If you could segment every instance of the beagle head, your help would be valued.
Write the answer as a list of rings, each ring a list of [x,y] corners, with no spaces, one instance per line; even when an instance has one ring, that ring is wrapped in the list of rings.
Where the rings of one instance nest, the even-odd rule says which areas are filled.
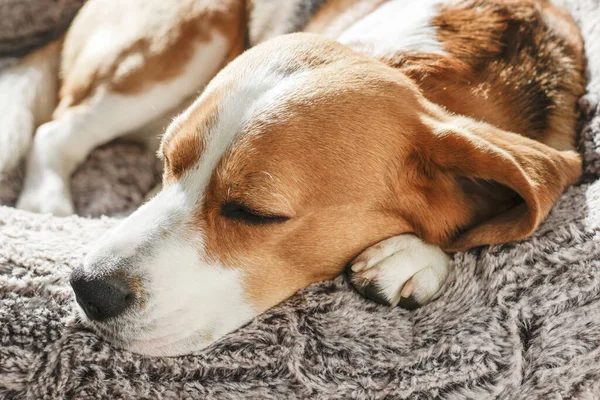
[[[390,236],[410,232],[451,252],[490,243],[518,240],[532,233],[565,187],[573,183],[581,172],[577,154],[557,151],[529,139],[445,111],[426,100],[410,80],[397,71],[327,39],[309,34],[293,34],[275,39],[247,51],[219,73],[193,105],[173,122],[165,134],[160,151],[165,163],[164,190],[105,236],[71,278],[77,297],[91,325],[103,336],[132,351],[152,355],[174,355],[195,352],[311,283],[339,276],[346,264],[363,249]]]

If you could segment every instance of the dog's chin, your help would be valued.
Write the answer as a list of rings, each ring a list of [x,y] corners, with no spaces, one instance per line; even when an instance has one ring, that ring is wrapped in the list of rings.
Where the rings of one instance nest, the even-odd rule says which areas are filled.
[[[172,357],[186,355],[197,354],[216,340],[210,332],[193,332],[184,336],[179,333],[165,333],[147,328],[141,327],[128,321],[118,319],[105,321],[100,323],[89,319],[80,307],[75,307],[75,318],[78,323],[91,330],[104,341],[110,343],[113,347],[150,357]]]

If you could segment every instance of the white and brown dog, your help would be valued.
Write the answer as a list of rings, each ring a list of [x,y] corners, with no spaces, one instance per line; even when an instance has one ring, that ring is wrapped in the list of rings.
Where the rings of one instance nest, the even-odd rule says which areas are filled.
[[[450,252],[488,244],[519,240],[533,233],[564,189],[575,182],[581,173],[580,158],[573,150],[577,113],[575,104],[584,91],[582,39],[570,16],[543,0],[295,0],[291,1],[195,0],[90,0],[76,17],[62,44],[59,101],[50,121],[38,127],[27,161],[27,174],[19,208],[65,215],[72,212],[68,181],[75,167],[97,146],[181,110],[182,102],[206,86],[201,95],[168,126],[159,151],[165,163],[163,190],[102,239],[70,280],[87,320],[102,336],[128,349],[153,356],[195,352],[311,283],[337,277],[349,263],[354,286],[374,299],[395,305],[405,298],[423,305],[437,292],[448,274]],[[18,68],[35,72],[33,88],[13,102],[28,110],[28,127],[44,117],[43,94],[54,90],[52,73],[60,45],[52,44],[25,59]]]

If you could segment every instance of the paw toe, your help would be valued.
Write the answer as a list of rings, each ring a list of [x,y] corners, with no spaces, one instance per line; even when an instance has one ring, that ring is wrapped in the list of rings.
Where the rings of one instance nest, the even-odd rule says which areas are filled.
[[[376,279],[365,279],[364,274],[360,274],[353,271],[351,268],[347,268],[345,273],[346,281],[360,294],[364,297],[376,303],[389,306],[396,306],[409,310],[414,310],[424,305],[425,303],[419,302],[418,297],[413,293],[414,287],[410,290],[410,293],[405,291],[408,285],[412,285],[412,280],[409,280],[399,291],[400,295],[395,305],[389,299],[382,289],[381,284]]]

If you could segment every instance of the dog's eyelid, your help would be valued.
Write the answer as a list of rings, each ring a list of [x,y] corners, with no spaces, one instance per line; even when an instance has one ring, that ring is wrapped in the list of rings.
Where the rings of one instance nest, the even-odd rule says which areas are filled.
[[[226,218],[243,222],[249,224],[256,225],[260,225],[287,222],[290,218],[289,216],[267,212],[261,211],[237,201],[228,201],[221,206],[221,215]]]

